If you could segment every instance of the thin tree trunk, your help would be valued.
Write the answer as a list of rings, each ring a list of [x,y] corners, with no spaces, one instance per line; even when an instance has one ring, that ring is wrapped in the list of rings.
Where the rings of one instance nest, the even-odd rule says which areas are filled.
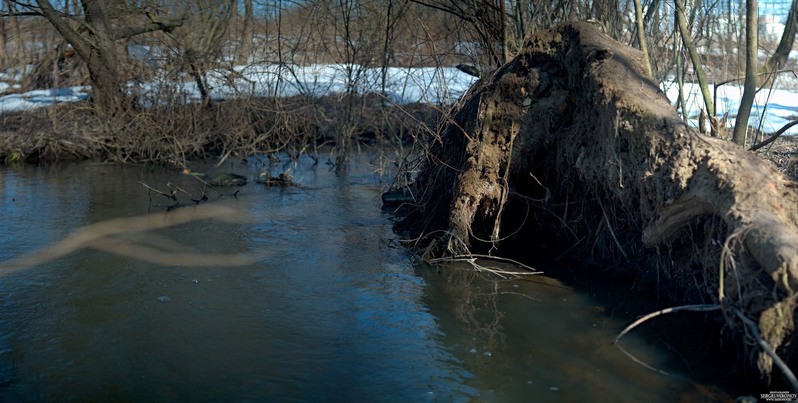
[[[684,60],[682,56],[678,50],[678,45],[674,42],[674,49],[676,77],[678,92],[676,104],[678,105],[681,116],[683,121],[687,121],[688,117],[684,95]]]
[[[653,17],[658,10],[659,6],[659,0],[653,0],[647,11],[645,16],[644,21],[647,22],[651,21]]]
[[[6,66],[6,61],[7,57],[6,53],[7,41],[7,34],[6,19],[1,17],[0,18],[0,66]],[[3,13],[4,11],[0,3],[0,13]]]
[[[253,35],[254,13],[252,0],[244,0],[244,12],[242,24],[241,42],[238,57],[238,64],[247,64],[249,61],[249,57],[252,52],[253,46]]]
[[[387,84],[387,72],[390,62],[390,56],[389,52],[392,39],[392,27],[394,22],[392,18],[392,13],[394,4],[394,0],[387,0],[386,21],[383,42],[381,66],[381,79],[380,88],[382,96],[381,105],[385,108],[387,94],[386,90]]]
[[[283,40],[282,31],[282,15],[283,7],[282,0],[278,0],[277,3],[277,56],[277,77],[275,81],[275,85],[274,92],[275,96],[280,96],[280,88],[282,81],[282,77],[284,65],[283,51],[282,44]]]
[[[526,33],[525,28],[525,23],[523,13],[523,8],[521,0],[516,0],[515,5],[515,14],[516,36],[516,47],[520,48],[523,42],[523,39]]]
[[[708,88],[708,81],[699,55],[688,28],[685,16],[684,7],[684,0],[675,0],[675,17],[682,41],[689,54],[693,67],[698,79],[706,109],[709,116],[715,116],[715,110],[711,94]]]
[[[757,4],[756,0],[746,0],[746,73],[744,85],[744,91],[737,114],[733,135],[733,141],[737,144],[745,146],[749,118],[757,87],[757,81],[758,65],[757,61],[758,43],[758,32]]]
[[[508,53],[507,38],[506,16],[505,7],[505,0],[499,0],[500,5],[499,10],[500,27],[502,60],[502,65],[506,63],[509,59]]]
[[[792,49],[798,27],[798,0],[793,0],[785,25],[785,29],[783,33],[780,41],[774,53],[768,61],[768,70],[773,72],[779,69],[785,65],[790,52]]]
[[[634,0],[635,14],[636,23],[637,29],[637,33],[638,43],[643,54],[645,61],[646,68],[649,76],[653,78],[653,74],[647,44],[645,37],[644,23],[643,18],[641,0]]]

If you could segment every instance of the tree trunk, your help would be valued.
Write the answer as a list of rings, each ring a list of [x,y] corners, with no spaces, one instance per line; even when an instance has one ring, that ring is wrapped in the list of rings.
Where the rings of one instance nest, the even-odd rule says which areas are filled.
[[[119,80],[120,76],[116,62],[117,58],[110,54],[115,49],[113,41],[108,34],[109,25],[102,18],[102,4],[94,1],[83,1],[87,24],[93,28],[89,30],[88,37],[84,37],[69,25],[69,21],[60,15],[47,0],[37,0],[44,16],[70,45],[86,64],[92,85],[92,95],[94,104],[97,105],[99,111],[115,113],[120,109],[123,95],[122,90],[122,84]]]
[[[768,70],[772,72],[776,71],[784,66],[792,49],[798,27],[798,0],[793,0],[792,3],[781,39],[774,53],[768,61]]]
[[[675,0],[675,19],[684,45],[688,52],[701,89],[707,112],[710,117],[715,117],[715,109],[711,94],[708,88],[708,82],[700,56],[692,40],[692,36],[687,25],[684,9],[684,0]]]
[[[8,66],[6,50],[8,41],[7,40],[7,36],[6,17],[0,17],[0,66]],[[7,12],[3,8],[4,4],[0,4],[0,14]]]
[[[114,114],[127,110],[131,105],[124,92],[125,75],[120,66],[117,44],[117,40],[156,30],[169,30],[182,24],[182,20],[152,21],[148,24],[134,25],[127,22],[120,26],[115,26],[132,17],[122,0],[109,1],[87,0],[82,1],[86,29],[80,32],[70,24],[71,19],[54,9],[49,0],[36,0],[43,15],[69,44],[86,64],[92,85],[92,100],[98,112]],[[113,20],[114,15],[122,19],[118,21]]]
[[[756,0],[746,0],[746,72],[744,84],[744,90],[737,113],[733,135],[733,140],[737,145],[745,146],[748,130],[748,123],[757,89],[757,85],[758,65],[757,61],[758,55],[758,23],[757,4]]]
[[[669,101],[646,72],[641,52],[611,40],[591,23],[573,23],[529,36],[521,53],[492,76],[481,79],[462,99],[424,157],[410,191],[416,201],[404,211],[395,228],[411,239],[433,240],[427,251],[441,255],[464,255],[476,249],[505,248],[504,237],[528,246],[547,244],[550,250],[569,251],[593,260],[626,261],[634,275],[675,293],[682,302],[714,301],[722,305],[730,329],[736,330],[740,345],[765,375],[770,374],[772,361],[760,351],[745,342],[743,324],[735,313],[739,309],[756,322],[765,342],[774,349],[789,344],[793,335],[793,315],[798,287],[798,188],[760,158],[731,143],[697,134],[679,119]]]
[[[244,13],[242,21],[241,38],[240,47],[238,53],[238,63],[242,65],[248,64],[254,47],[253,39],[254,33],[254,10],[252,0],[244,0]]]
[[[643,17],[641,0],[634,0],[635,13],[635,17],[637,33],[637,38],[639,47],[643,54],[648,75],[653,78],[653,73],[650,60],[645,33]]]
[[[508,46],[508,37],[507,33],[505,1],[503,0],[499,0],[499,7],[498,16],[499,22],[501,54],[502,60],[502,64],[506,63],[509,59]]]

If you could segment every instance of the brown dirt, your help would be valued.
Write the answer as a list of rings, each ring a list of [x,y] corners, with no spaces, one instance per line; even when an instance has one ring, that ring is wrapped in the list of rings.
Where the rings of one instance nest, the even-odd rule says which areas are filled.
[[[467,93],[431,145],[410,190],[416,200],[396,228],[425,247],[432,240],[429,250],[440,255],[466,255],[473,249],[500,249],[504,239],[521,233],[529,243],[554,242],[560,250],[595,260],[624,263],[626,270],[670,293],[675,302],[721,304],[729,327],[750,360],[768,378],[772,371],[772,360],[744,335],[750,334],[739,313],[754,320],[767,343],[787,355],[794,328],[795,292],[798,288],[798,186],[757,155],[725,141],[700,135],[683,124],[656,84],[645,76],[641,52],[613,41],[591,23],[573,23],[529,36],[520,54],[491,77],[484,78]]]

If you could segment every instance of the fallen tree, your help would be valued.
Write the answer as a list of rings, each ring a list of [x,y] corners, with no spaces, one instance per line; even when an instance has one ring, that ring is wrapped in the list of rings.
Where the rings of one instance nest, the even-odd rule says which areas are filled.
[[[524,237],[523,243],[555,239],[559,250],[603,261],[611,260],[628,263],[624,267],[685,303],[717,304],[723,311],[727,330],[737,336],[750,365],[755,363],[766,380],[770,379],[774,362],[768,348],[790,358],[798,282],[798,188],[758,156],[731,143],[701,135],[684,124],[657,85],[647,77],[642,53],[610,39],[591,23],[572,23],[528,36],[519,55],[489,77],[483,78],[464,96],[425,153],[409,191],[414,201],[404,208],[395,228],[428,252],[441,256],[469,255],[473,250],[498,248],[508,236]],[[744,336],[761,333],[759,342]]]

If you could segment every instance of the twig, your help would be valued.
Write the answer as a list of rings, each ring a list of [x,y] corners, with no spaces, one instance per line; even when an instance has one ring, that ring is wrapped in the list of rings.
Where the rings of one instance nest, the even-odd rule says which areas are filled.
[[[509,262],[522,267],[530,271],[530,273],[522,273],[492,268],[489,270],[499,273],[519,275],[522,274],[530,275],[537,274],[543,274],[543,272],[534,269],[522,263],[519,263],[513,260],[498,258],[494,256],[476,255],[466,255],[464,256],[441,257],[433,259],[427,259],[427,263],[431,264],[452,263],[469,263],[475,266],[477,258],[486,259],[491,259]],[[484,268],[483,266],[479,265],[479,266]]]
[[[535,298],[525,294],[516,292],[502,291],[504,292],[496,292],[492,294],[478,294],[481,295],[487,296],[496,295],[513,295],[525,298],[534,301],[538,302],[542,302],[542,300],[537,298]]]
[[[519,273],[506,271],[496,268],[491,268],[480,265],[476,262],[477,257],[463,256],[461,257],[446,257],[430,259],[426,261],[428,264],[435,265],[450,263],[467,263],[474,269],[477,271],[486,271],[495,274],[503,279],[506,279],[505,274],[516,276]],[[532,272],[527,274],[533,274]]]
[[[195,179],[199,181],[205,185],[205,187],[209,188],[215,191],[219,196],[223,196],[224,194],[206,181],[200,177],[196,175],[192,175]],[[204,194],[204,187],[203,189],[203,196]]]
[[[790,384],[794,392],[798,392],[798,379],[792,371],[787,365],[775,352],[763,338],[756,323],[747,317],[735,306],[731,306],[731,308],[738,317],[749,329],[753,334],[756,339],[758,344],[764,351],[767,354],[772,358],[774,362],[779,368]]]
[[[495,256],[475,254],[470,254],[469,257],[481,258],[482,259],[499,261],[511,263],[519,266],[532,272],[534,272],[529,274],[542,274],[542,272],[529,266],[512,259]],[[467,256],[454,256],[454,258],[461,258]]]
[[[170,182],[167,182],[167,187],[176,189],[178,191],[183,193],[191,198],[192,196],[191,194],[180,187]]]
[[[687,305],[667,308],[644,315],[628,326],[618,335],[614,341],[617,344],[622,337],[630,331],[644,322],[655,317],[662,315],[685,310],[699,312],[707,312],[721,309],[721,306],[716,304],[698,304],[696,305]]]
[[[162,195],[168,198],[173,201],[177,201],[176,197],[175,197],[174,193],[166,193],[152,187],[142,182],[137,182],[146,188],[157,193]]]
[[[671,374],[667,372],[654,367],[646,363],[639,359],[629,352],[619,344],[616,343],[616,345],[622,353],[632,360],[634,362],[650,370],[666,376],[671,376]]]
[[[616,236],[605,210],[600,200],[598,203],[601,209],[609,232],[617,247],[628,263],[629,258]]]
[[[666,314],[686,310],[686,311],[705,312],[713,311],[722,309],[720,305],[699,304],[701,305],[689,305],[667,308],[650,313],[641,317],[628,326],[615,338],[614,343],[622,352],[635,362],[651,370],[664,375],[670,375],[669,373],[655,368],[643,362],[627,351],[619,344],[620,339],[626,334],[639,325],[655,317]]]
[[[503,279],[507,279],[507,276],[519,277],[525,275],[535,275],[540,274],[543,272],[536,271],[530,267],[508,259],[497,258],[492,256],[476,255],[462,255],[458,256],[429,259],[428,258],[427,263],[435,265],[435,264],[450,263],[466,263],[472,266],[472,268],[479,272],[487,272],[495,275]],[[511,262],[520,266],[531,271],[529,272],[522,272],[505,270],[495,267],[486,267],[476,262],[478,258],[501,260]]]
[[[798,124],[798,120],[793,120],[783,126],[776,132],[770,137],[755,145],[749,148],[750,151],[755,151],[773,142],[790,128]]]

